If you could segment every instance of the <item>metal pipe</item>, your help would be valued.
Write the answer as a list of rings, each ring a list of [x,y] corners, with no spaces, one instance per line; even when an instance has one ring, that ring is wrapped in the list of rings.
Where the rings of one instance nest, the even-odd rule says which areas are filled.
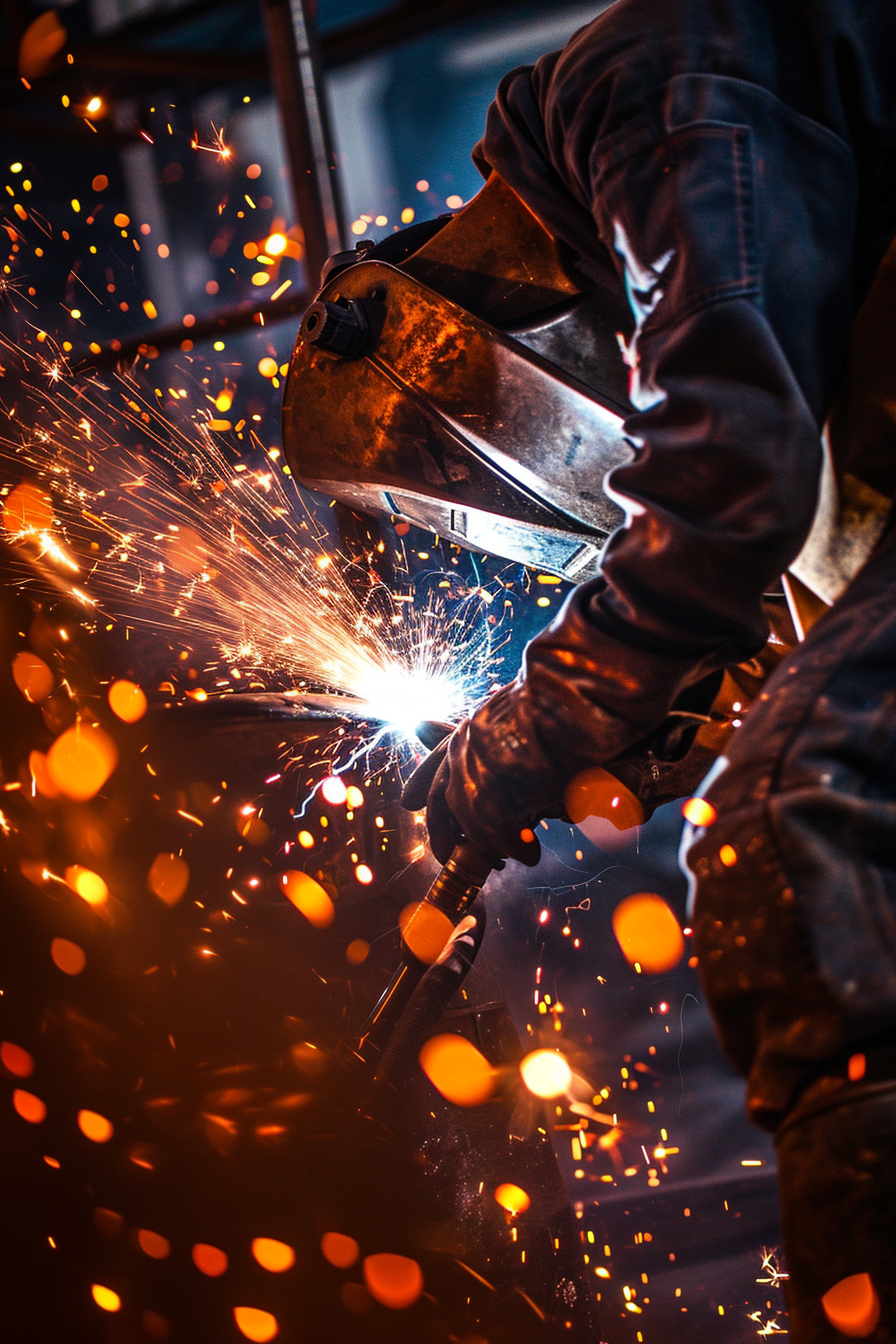
[[[314,288],[326,258],[342,249],[341,207],[316,38],[308,0],[262,0],[266,29],[271,78],[281,118],[297,216],[303,230],[309,288]]]

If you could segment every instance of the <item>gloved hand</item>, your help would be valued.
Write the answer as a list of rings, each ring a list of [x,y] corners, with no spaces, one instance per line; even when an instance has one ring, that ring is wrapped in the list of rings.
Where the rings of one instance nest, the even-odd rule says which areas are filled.
[[[463,835],[495,856],[510,856],[531,867],[538,863],[541,849],[532,829],[542,817],[563,815],[563,795],[568,776],[542,748],[535,730],[535,713],[526,681],[516,681],[490,696],[444,742],[434,749],[409,779],[402,795],[402,804],[412,811],[426,806],[430,846],[435,857],[444,864]]]

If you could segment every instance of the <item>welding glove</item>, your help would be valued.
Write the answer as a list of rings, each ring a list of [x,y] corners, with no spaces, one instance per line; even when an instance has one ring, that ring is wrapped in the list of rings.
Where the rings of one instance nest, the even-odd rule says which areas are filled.
[[[528,645],[519,678],[486,699],[421,765],[407,783],[401,802],[412,811],[425,806],[432,853],[444,864],[462,835],[494,855],[512,857],[532,867],[539,861],[540,848],[532,829],[541,818],[565,816],[564,794],[571,781],[585,768],[607,765],[616,755],[650,734],[665,717],[669,690],[679,682],[681,669],[657,655],[651,685],[637,705],[638,715],[626,719],[602,704],[621,662],[618,641],[603,639],[595,622],[594,601],[605,586],[600,579],[574,589],[555,621]]]
[[[580,772],[601,765],[640,803],[640,820],[647,820],[657,806],[693,792],[773,669],[795,639],[783,599],[766,599],[762,607],[773,636],[756,657],[697,676],[686,657],[652,650],[650,658],[607,629],[598,604],[607,584],[600,578],[573,591],[555,621],[526,647],[520,677],[488,698],[418,766],[406,785],[401,802],[413,811],[426,806],[432,853],[444,863],[462,834],[493,854],[512,857],[530,866],[538,862],[541,851],[532,829],[541,818],[566,816],[566,790]]]

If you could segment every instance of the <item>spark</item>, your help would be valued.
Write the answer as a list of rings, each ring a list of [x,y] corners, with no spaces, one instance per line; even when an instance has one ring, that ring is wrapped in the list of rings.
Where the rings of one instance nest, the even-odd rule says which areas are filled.
[[[423,720],[455,721],[466,713],[489,685],[495,640],[473,595],[466,593],[449,608],[443,600],[393,590],[373,575],[363,558],[350,562],[332,552],[328,535],[287,473],[233,460],[231,446],[218,444],[199,411],[172,424],[134,375],[124,374],[106,384],[74,379],[60,362],[52,366],[52,393],[33,382],[27,386],[28,414],[9,422],[0,442],[0,471],[14,481],[27,475],[53,496],[54,525],[16,548],[32,570],[105,618],[153,628],[159,635],[200,644],[241,683],[264,676],[295,693],[312,690],[348,696],[361,703],[368,726],[345,736],[338,772],[382,744],[400,761],[419,748],[413,729]],[[76,589],[60,570],[79,576]]]
[[[224,160],[229,160],[232,156],[232,149],[225,144],[223,128],[217,129],[212,121],[211,126],[213,141],[212,145],[206,145],[199,142],[198,133],[194,133],[191,142],[191,148],[196,151],[201,151],[211,153]]]
[[[760,1310],[748,1314],[748,1319],[754,1322],[760,1327],[756,1332],[759,1337],[767,1337],[773,1335],[783,1335],[789,1333],[787,1330],[779,1326],[777,1317],[771,1318],[764,1323],[761,1318],[762,1314]]]
[[[774,1287],[779,1287],[782,1282],[786,1281],[790,1276],[786,1273],[781,1271],[779,1267],[776,1250],[769,1250],[763,1246],[761,1271],[765,1273],[770,1277],[757,1279],[757,1283]]]

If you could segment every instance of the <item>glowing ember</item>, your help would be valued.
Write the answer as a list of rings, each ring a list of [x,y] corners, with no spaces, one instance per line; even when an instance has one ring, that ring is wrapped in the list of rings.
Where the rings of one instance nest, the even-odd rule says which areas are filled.
[[[73,976],[80,974],[86,965],[86,956],[82,948],[77,944],[69,940],[61,938],[54,938],[51,943],[50,951],[52,960],[59,970],[68,975]]]
[[[618,830],[625,830],[642,823],[644,819],[643,809],[638,799],[608,771],[600,767],[592,767],[578,773],[567,787],[564,796],[564,805],[571,820],[577,824],[592,816],[601,817],[610,821]]]
[[[494,1193],[494,1197],[498,1204],[511,1216],[515,1216],[526,1211],[530,1205],[530,1198],[526,1191],[512,1183],[503,1183],[497,1187]]]
[[[332,1265],[338,1268],[349,1268],[356,1262],[359,1256],[359,1247],[357,1241],[346,1235],[334,1232],[324,1234],[321,1240],[321,1251],[327,1261]]]
[[[565,1056],[557,1050],[541,1049],[530,1053],[521,1061],[520,1072],[524,1085],[534,1095],[544,1099],[550,1099],[566,1094],[572,1082],[572,1071]]]
[[[452,1032],[433,1036],[420,1051],[420,1065],[429,1080],[445,1099],[459,1106],[475,1106],[485,1101],[492,1095],[495,1085],[494,1070],[482,1054],[466,1039]]]
[[[170,1242],[162,1235],[146,1229],[140,1229],[137,1234],[137,1240],[141,1250],[151,1258],[159,1260],[167,1258],[171,1250]]]
[[[41,1123],[46,1118],[47,1110],[45,1103],[39,1098],[30,1092],[20,1089],[15,1089],[12,1095],[13,1106],[19,1116],[28,1122],[34,1124]]]
[[[34,1072],[34,1060],[30,1053],[21,1047],[8,1041],[3,1041],[0,1045],[0,1061],[7,1071],[17,1077],[22,1078],[28,1077]]]
[[[613,929],[622,952],[629,962],[650,973],[659,973],[671,970],[684,954],[684,939],[678,921],[667,903],[656,894],[639,893],[628,897],[617,906],[613,916]]]
[[[251,1244],[252,1254],[259,1265],[272,1273],[283,1273],[294,1266],[296,1258],[294,1249],[288,1244],[278,1240],[269,1238],[255,1238]]]
[[[433,965],[439,958],[448,941],[454,933],[455,926],[447,916],[434,905],[425,901],[406,906],[399,916],[399,924],[405,944],[417,959],[427,965]]]
[[[280,882],[285,895],[313,926],[322,929],[331,924],[335,916],[335,907],[330,896],[319,883],[301,871],[289,871],[281,875]]]
[[[89,905],[96,907],[100,906],[106,902],[109,896],[109,888],[102,877],[81,865],[72,865],[66,868],[64,876],[67,885]]]
[[[55,682],[53,672],[43,659],[28,651],[22,651],[15,656],[12,667],[13,676],[16,686],[31,703],[39,703],[52,693]]]
[[[397,1310],[405,1309],[417,1301],[423,1291],[424,1284],[423,1275],[418,1262],[408,1257],[387,1253],[380,1253],[365,1257],[363,1264],[365,1282],[372,1296],[384,1306]]]
[[[822,1296],[821,1303],[828,1321],[843,1334],[851,1337],[865,1338],[875,1330],[880,1319],[880,1304],[878,1296],[870,1277],[866,1272],[844,1278]]]
[[[52,745],[46,757],[47,773],[58,790],[73,800],[86,801],[94,797],[115,770],[118,762],[118,749],[112,738],[103,730],[97,726],[79,721],[61,734]]]
[[[219,1277],[227,1271],[229,1263],[227,1255],[220,1249],[212,1245],[204,1243],[196,1243],[193,1247],[191,1253],[194,1265],[204,1274],[209,1277]]]
[[[54,520],[52,503],[47,493],[30,481],[25,481],[14,488],[5,500],[2,512],[2,524],[6,531],[15,538],[48,531],[53,525]]]
[[[92,1297],[96,1304],[103,1310],[109,1312],[117,1312],[121,1307],[121,1298],[115,1291],[103,1285],[93,1284],[91,1288]]]
[[[111,708],[118,718],[127,723],[133,723],[139,721],[147,711],[148,705],[146,696],[142,689],[134,683],[126,680],[120,680],[113,683],[108,692],[108,701]]]
[[[717,815],[715,808],[704,799],[697,797],[692,797],[683,804],[682,811],[684,818],[694,826],[704,828],[710,826],[715,822]]]
[[[343,780],[337,776],[330,776],[323,781],[320,788],[321,795],[327,803],[336,806],[346,803],[348,795],[348,790]]]
[[[114,1127],[108,1119],[97,1112],[82,1109],[78,1113],[77,1120],[79,1128],[85,1137],[98,1144],[108,1142],[114,1134]]]
[[[267,1311],[252,1307],[238,1306],[233,1309],[234,1317],[238,1328],[243,1335],[255,1344],[266,1344],[277,1337],[280,1329],[276,1317]]]
[[[189,881],[189,867],[185,860],[176,854],[160,853],[156,857],[147,874],[147,884],[151,891],[167,905],[172,906],[180,900],[186,891]]]

